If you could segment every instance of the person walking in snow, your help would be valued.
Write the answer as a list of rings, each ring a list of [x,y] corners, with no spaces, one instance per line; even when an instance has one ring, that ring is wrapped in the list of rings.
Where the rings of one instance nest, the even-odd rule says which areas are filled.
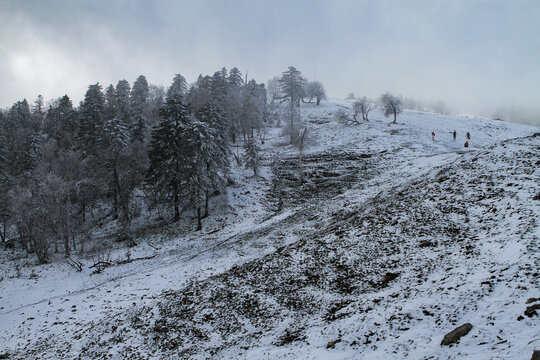
[[[432,141],[434,141],[435,134],[436,133],[432,132]]]
[[[464,145],[465,148],[468,148],[469,146],[469,144],[467,140]]]
[[[470,140],[471,139],[470,134],[468,131],[466,135],[467,140]]]
[[[455,141],[456,140],[456,136],[457,136],[456,130],[454,130],[453,133],[453,140]]]

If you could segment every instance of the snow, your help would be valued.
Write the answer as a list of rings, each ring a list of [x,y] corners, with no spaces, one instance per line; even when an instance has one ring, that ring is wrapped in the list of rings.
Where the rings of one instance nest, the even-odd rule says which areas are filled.
[[[0,256],[0,353],[11,353],[13,358],[95,358],[108,353],[113,358],[181,358],[296,359],[465,358],[488,359],[528,358],[540,345],[539,316],[516,320],[524,312],[527,298],[540,297],[538,248],[540,201],[532,199],[538,193],[540,137],[531,137],[539,128],[482,118],[404,111],[394,125],[378,111],[371,112],[369,122],[349,127],[334,121],[335,111],[352,106],[348,101],[334,100],[302,105],[301,114],[308,129],[305,165],[308,189],[286,182],[285,207],[278,213],[272,212],[272,166],[279,162],[287,174],[293,174],[298,150],[289,144],[279,128],[270,129],[262,153],[261,177],[251,177],[251,171],[232,165],[234,185],[218,200],[201,233],[195,231],[192,217],[179,225],[168,225],[138,239],[139,245],[129,249],[131,259],[153,257],[107,268],[101,274],[92,274],[91,260],[81,255],[83,272],[77,272],[60,258],[47,265],[33,266],[33,259],[5,250]],[[470,333],[452,347],[439,345],[443,335],[467,321],[474,325]],[[128,249],[119,247],[111,249],[111,261],[126,260]],[[399,273],[395,280],[383,281],[386,273]],[[471,133],[470,148],[463,148],[467,131]],[[327,349],[328,342],[340,339],[333,347]],[[20,264],[20,277],[13,265]],[[418,246],[424,240],[434,245]],[[451,138],[456,129],[457,141]]]

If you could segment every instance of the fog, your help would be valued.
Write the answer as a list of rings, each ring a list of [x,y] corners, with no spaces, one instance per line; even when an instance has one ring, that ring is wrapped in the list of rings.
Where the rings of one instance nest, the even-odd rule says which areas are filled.
[[[37,1],[1,0],[0,8],[0,107],[5,107],[22,98],[33,100],[41,93],[48,100],[67,93],[75,102],[81,100],[88,85],[97,82],[107,85],[124,78],[132,83],[140,73],[145,75],[150,83],[168,85],[176,72],[193,82],[200,73],[211,74],[223,67],[237,67],[250,78],[265,82],[293,65],[309,79],[322,81],[330,97],[344,98],[350,92],[375,98],[385,91],[425,101],[443,100],[453,112],[492,116],[503,107],[512,120],[540,123],[540,67],[540,1],[236,1]]]

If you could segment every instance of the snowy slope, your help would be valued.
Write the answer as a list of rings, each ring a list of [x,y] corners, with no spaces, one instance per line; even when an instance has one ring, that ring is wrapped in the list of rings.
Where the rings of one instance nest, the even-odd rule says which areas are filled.
[[[404,112],[395,125],[374,110],[369,123],[349,127],[335,122],[334,111],[351,105],[343,100],[303,106],[302,115],[308,129],[308,145],[304,158],[305,184],[297,185],[297,149],[288,146],[279,129],[271,129],[263,153],[266,166],[260,179],[241,169],[234,169],[235,184],[228,193],[228,204],[212,214],[202,233],[173,229],[140,240],[140,245],[130,250],[130,258],[150,258],[116,266],[93,276],[87,266],[79,274],[63,262],[37,267],[22,266],[20,279],[6,265],[0,287],[0,353],[10,353],[12,358],[105,358],[108,353],[114,358],[152,359],[189,358],[299,358],[303,359],[456,358],[527,358],[540,344],[538,317],[516,319],[524,313],[527,298],[540,297],[538,248],[540,201],[532,199],[539,193],[540,137],[529,137],[539,129],[487,119]],[[474,328],[456,347],[440,347],[443,335],[466,321]],[[125,248],[112,253],[112,259],[126,259]],[[470,148],[463,147],[467,130],[471,133]],[[285,206],[274,214],[278,195]],[[452,141],[451,131],[457,130],[458,140]],[[272,172],[281,174],[280,179],[272,178]],[[327,343],[338,340],[331,348]]]

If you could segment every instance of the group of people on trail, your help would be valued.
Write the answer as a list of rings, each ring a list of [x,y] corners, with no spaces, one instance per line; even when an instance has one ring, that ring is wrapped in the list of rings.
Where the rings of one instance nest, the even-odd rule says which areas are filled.
[[[466,137],[466,141],[464,145],[464,147],[468,148],[469,146],[469,141],[471,138],[470,134],[471,133],[467,132]],[[454,142],[456,140],[457,134],[456,130],[455,129],[452,133]],[[434,141],[435,137],[435,132],[432,132],[432,141]]]

